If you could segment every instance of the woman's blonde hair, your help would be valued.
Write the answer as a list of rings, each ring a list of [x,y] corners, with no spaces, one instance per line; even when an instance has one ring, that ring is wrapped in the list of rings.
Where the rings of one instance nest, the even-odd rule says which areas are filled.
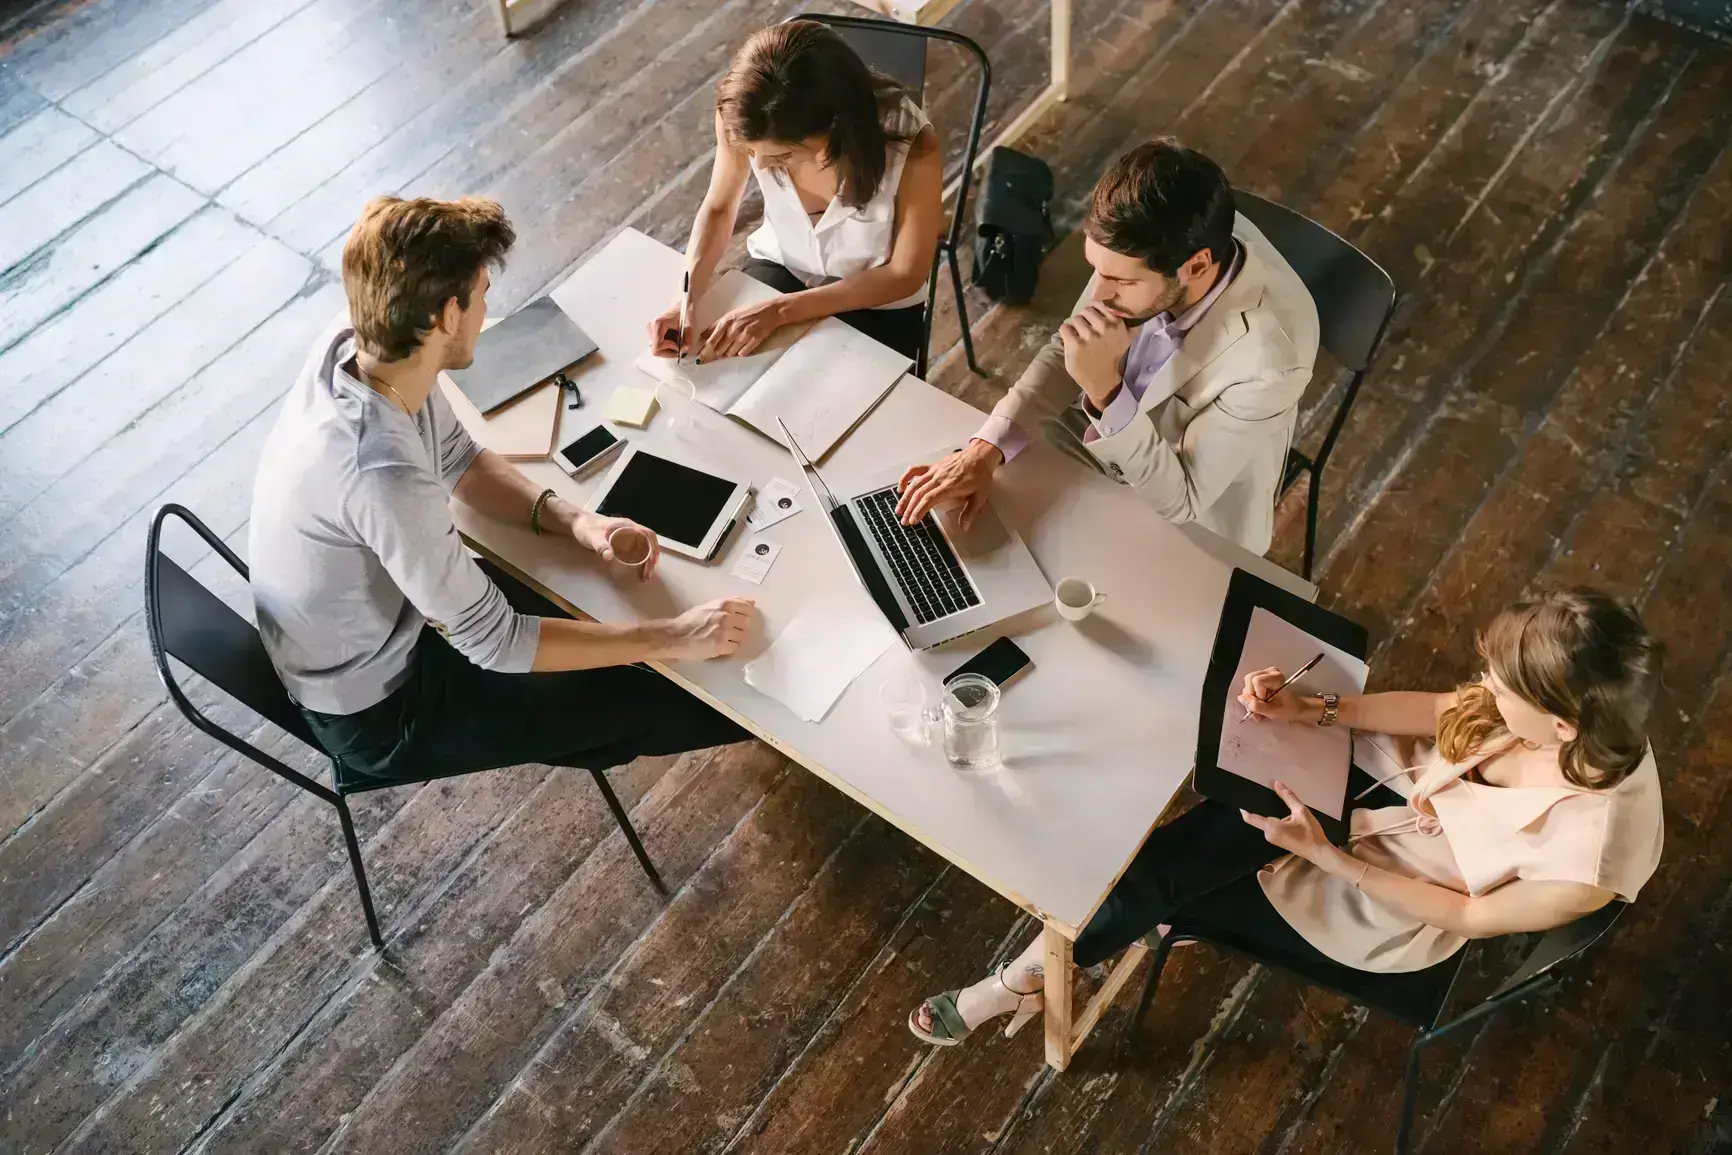
[[[1646,748],[1645,726],[1658,685],[1662,646],[1647,631],[1632,608],[1591,587],[1551,591],[1501,612],[1477,638],[1477,648],[1492,674],[1510,691],[1534,707],[1575,726],[1578,735],[1560,749],[1561,768],[1568,782],[1586,789],[1605,789],[1622,781],[1642,763]],[[1437,749],[1448,762],[1458,762],[1510,736],[1489,688],[1477,682],[1460,688],[1457,704],[1441,715]]]

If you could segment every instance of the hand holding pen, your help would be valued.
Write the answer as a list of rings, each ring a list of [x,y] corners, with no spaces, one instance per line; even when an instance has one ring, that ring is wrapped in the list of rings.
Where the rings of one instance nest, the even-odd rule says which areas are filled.
[[[1255,672],[1247,676],[1244,691],[1238,699],[1247,706],[1241,721],[1251,720],[1254,715],[1260,717],[1281,717],[1277,712],[1269,709],[1257,710],[1256,705],[1268,706],[1278,695],[1313,669],[1321,662],[1325,654],[1320,653],[1293,674],[1284,678],[1278,668],[1271,668]]]

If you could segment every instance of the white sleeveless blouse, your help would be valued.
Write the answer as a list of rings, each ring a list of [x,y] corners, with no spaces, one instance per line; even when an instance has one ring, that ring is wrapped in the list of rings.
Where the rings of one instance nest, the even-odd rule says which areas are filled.
[[[782,265],[810,289],[885,264],[891,255],[895,228],[895,202],[902,173],[914,137],[930,123],[917,104],[904,96],[893,128],[910,139],[889,145],[886,171],[872,200],[856,210],[834,196],[816,223],[808,214],[786,173],[762,171],[754,159],[750,162],[764,201],[764,222],[747,240],[749,255]],[[924,288],[904,299],[874,307],[882,309],[906,308],[924,303]]]

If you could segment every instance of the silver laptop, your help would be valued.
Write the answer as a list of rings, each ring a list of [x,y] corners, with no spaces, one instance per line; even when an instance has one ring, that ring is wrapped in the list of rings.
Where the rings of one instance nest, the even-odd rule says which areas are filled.
[[[902,465],[886,472],[853,496],[838,500],[785,426],[778,420],[781,432],[862,585],[911,650],[927,649],[1051,601],[1052,590],[1020,537],[1006,527],[990,505],[980,511],[967,531],[945,526],[931,513],[915,526],[903,526],[895,514]]]

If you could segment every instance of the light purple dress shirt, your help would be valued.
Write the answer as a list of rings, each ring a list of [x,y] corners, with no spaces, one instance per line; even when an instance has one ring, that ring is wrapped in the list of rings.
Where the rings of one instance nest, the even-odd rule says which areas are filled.
[[[1166,311],[1144,323],[1127,351],[1121,387],[1098,417],[1090,413],[1091,427],[1083,434],[1085,443],[1120,432],[1139,414],[1141,401],[1153,379],[1178,349],[1184,337],[1200,320],[1238,274],[1244,262],[1244,247],[1235,239],[1233,257],[1225,271],[1201,300],[1177,317]],[[992,414],[975,436],[999,448],[1007,463],[1028,445],[1028,433],[1007,418]]]

